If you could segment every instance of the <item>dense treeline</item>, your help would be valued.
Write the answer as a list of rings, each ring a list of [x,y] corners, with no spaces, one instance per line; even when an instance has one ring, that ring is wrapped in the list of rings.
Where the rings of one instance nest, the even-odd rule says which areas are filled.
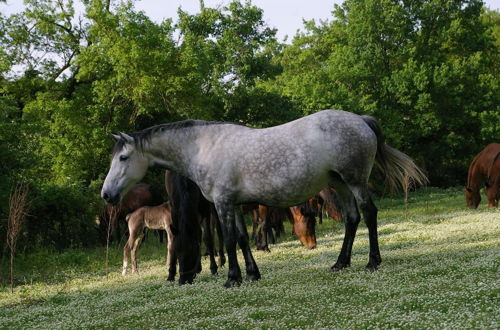
[[[108,132],[139,130],[155,124],[187,118],[231,121],[261,127],[282,123],[325,108],[335,108],[377,116],[389,143],[412,156],[428,171],[433,186],[464,185],[468,163],[479,150],[499,136],[500,93],[499,12],[484,9],[482,1],[444,0],[384,1],[376,0],[347,0],[340,6],[332,6],[332,18],[325,22],[306,22],[304,29],[288,44],[277,42],[276,32],[264,23],[262,10],[247,2],[234,1],[226,7],[215,9],[201,6],[201,12],[193,15],[179,9],[177,17],[156,23],[134,8],[133,3],[101,0],[82,0],[83,13],[75,13],[73,2],[58,0],[28,0],[24,12],[7,17],[0,16],[0,218],[7,213],[6,200],[13,184],[22,181],[30,183],[33,205],[21,238],[25,247],[40,245],[60,248],[96,243],[95,219],[102,206],[98,194],[107,169],[111,144]],[[148,178],[160,182],[161,172]],[[2,223],[0,233],[3,242],[6,226]]]

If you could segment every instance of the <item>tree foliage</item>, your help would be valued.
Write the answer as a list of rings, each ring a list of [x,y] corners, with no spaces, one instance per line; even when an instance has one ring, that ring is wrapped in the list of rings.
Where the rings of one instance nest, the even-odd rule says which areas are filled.
[[[83,0],[76,7],[73,1],[51,0],[27,0],[24,12],[0,17],[0,200],[6,200],[10,187],[20,180],[31,183],[40,201],[62,201],[56,209],[74,223],[80,214],[87,233],[99,206],[98,193],[108,166],[110,143],[108,132],[140,130],[155,124],[188,118],[231,121],[261,127],[282,123],[325,108],[336,108],[374,116],[380,121],[389,143],[414,157],[429,172],[432,185],[458,185],[464,182],[468,163],[477,152],[499,136],[500,109],[499,12],[484,9],[480,0],[346,1],[340,6],[332,6],[332,18],[322,22],[308,21],[290,44],[278,44],[273,30],[264,22],[263,11],[248,1],[233,1],[222,8],[208,8],[200,1],[200,12],[193,14],[178,9],[177,17],[156,24],[144,13],[135,9],[133,1]],[[41,202],[35,204],[40,227],[59,228],[54,214]],[[87,202],[89,212],[70,210],[79,199]],[[27,222],[27,237],[41,228],[33,225],[34,218]],[[57,248],[79,243],[72,239],[58,241]],[[151,175],[148,179],[161,183],[161,173]],[[6,214],[5,203],[0,203],[0,214]],[[6,231],[0,225],[0,238]],[[41,245],[49,243],[37,237]]]

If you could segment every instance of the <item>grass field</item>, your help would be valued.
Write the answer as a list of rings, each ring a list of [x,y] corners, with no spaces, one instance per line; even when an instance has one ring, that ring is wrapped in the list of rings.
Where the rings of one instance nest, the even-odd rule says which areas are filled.
[[[139,255],[140,275],[120,276],[121,247],[111,247],[110,274],[104,274],[104,249],[74,250],[54,255],[46,251],[18,258],[18,284],[13,295],[5,285],[0,290],[0,328],[18,329],[23,328],[69,329],[76,328],[222,328],[243,329],[266,328],[357,328],[403,328],[408,329],[479,328],[500,329],[500,209],[487,209],[483,202],[478,210],[466,210],[463,195],[459,190],[440,190],[428,188],[412,194],[407,209],[401,199],[378,199],[380,245],[383,261],[378,272],[371,273],[364,271],[369,252],[366,226],[361,224],[354,244],[352,267],[337,274],[329,271],[339,253],[343,237],[343,226],[328,219],[318,228],[318,249],[305,251],[290,235],[290,229],[279,244],[271,246],[271,254],[258,251],[253,253],[263,275],[259,282],[244,282],[240,288],[223,289],[228,268],[223,268],[218,277],[210,275],[207,258],[202,261],[204,269],[192,285],[180,286],[165,281],[166,271],[163,264],[165,248],[151,239],[142,246]]]

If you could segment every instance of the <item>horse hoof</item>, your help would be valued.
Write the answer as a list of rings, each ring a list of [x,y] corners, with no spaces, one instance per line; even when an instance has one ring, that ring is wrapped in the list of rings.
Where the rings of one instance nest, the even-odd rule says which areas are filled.
[[[168,276],[167,279],[168,282],[172,282],[175,281],[175,276]]]
[[[333,265],[330,269],[332,272],[336,272],[340,271],[345,268],[350,267],[350,264],[346,264],[337,262],[337,263]]]
[[[228,279],[224,285],[225,288],[239,287],[241,284],[241,279]]]
[[[370,271],[375,271],[377,270],[379,265],[381,264],[382,260],[379,254],[375,256],[371,256],[369,257],[369,261],[366,267],[367,270]]]
[[[256,281],[260,279],[261,278],[260,274],[247,274],[246,279],[248,281]]]

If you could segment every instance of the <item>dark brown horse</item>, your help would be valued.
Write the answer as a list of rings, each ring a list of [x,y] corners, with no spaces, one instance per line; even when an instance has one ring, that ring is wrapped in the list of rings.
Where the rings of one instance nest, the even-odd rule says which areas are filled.
[[[204,225],[204,230],[203,235],[206,247],[210,256],[210,267],[212,274],[216,274],[218,267],[215,261],[215,252],[213,241],[213,226],[217,229],[219,241],[219,266],[222,267],[225,263],[225,258],[222,245],[223,243],[222,230],[213,205],[204,198],[198,186],[192,181],[182,176],[170,171],[166,171],[165,176],[165,186],[170,199],[172,219],[172,232],[174,236],[174,261],[178,259],[179,265],[179,284],[192,283],[196,274],[201,271],[201,241],[202,235],[200,223]],[[173,266],[169,267],[169,273],[168,280],[173,281],[175,277],[175,261]]]
[[[121,240],[120,225],[125,223],[125,219],[126,215],[144,206],[156,206],[164,202],[161,192],[150,185],[143,183],[139,183],[129,190],[124,196],[121,202],[115,206],[107,204],[99,217],[99,231],[102,244],[106,244],[108,236],[108,228],[110,231],[109,235],[111,240],[111,233],[115,232],[117,241]],[[160,240],[162,240],[162,236],[160,234]]]
[[[468,208],[477,208],[481,200],[480,194],[479,192],[482,185],[485,184],[489,207],[493,207],[498,205],[498,198],[499,180],[498,167],[500,148],[500,143],[492,143],[483,149],[472,161],[468,171],[467,185],[464,190]]]
[[[284,230],[283,222],[287,219],[290,219],[290,215],[287,208],[270,207],[253,203],[251,204],[242,204],[242,211],[244,215],[250,213],[252,217],[253,230],[252,237],[255,241],[256,249],[270,252],[269,247],[269,243],[276,244],[276,237],[280,237]]]

